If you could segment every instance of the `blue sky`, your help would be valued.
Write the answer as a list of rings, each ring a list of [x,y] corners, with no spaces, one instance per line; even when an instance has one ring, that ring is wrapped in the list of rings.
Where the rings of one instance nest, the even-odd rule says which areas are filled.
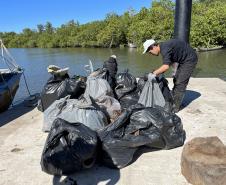
[[[132,8],[137,12],[143,7],[151,8],[151,0],[2,0],[1,4],[0,21],[0,32],[7,32],[11,31],[20,32],[25,28],[35,29],[38,24],[44,24],[48,21],[52,23],[55,28],[73,19],[81,24],[96,20],[100,20],[104,19],[107,13],[115,12],[120,15],[126,11]]]

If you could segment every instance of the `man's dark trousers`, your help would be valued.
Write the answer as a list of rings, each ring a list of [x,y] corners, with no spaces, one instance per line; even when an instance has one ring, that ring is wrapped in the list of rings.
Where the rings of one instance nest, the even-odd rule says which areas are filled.
[[[178,68],[173,80],[174,84],[173,91],[172,89],[172,93],[174,100],[174,112],[178,112],[180,109],[181,104],[184,96],[185,94],[186,88],[188,84],[190,78],[195,67],[197,63],[197,58],[195,57],[190,60],[183,63],[184,64],[179,64]]]

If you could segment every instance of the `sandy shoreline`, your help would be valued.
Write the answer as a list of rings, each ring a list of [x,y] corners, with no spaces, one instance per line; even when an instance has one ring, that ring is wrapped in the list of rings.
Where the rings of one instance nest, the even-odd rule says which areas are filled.
[[[40,162],[41,153],[44,145],[47,134],[41,131],[43,119],[43,114],[36,109],[26,108],[20,105],[0,115],[0,185],[28,185],[71,184],[69,178],[63,178],[61,182],[56,178],[41,171]],[[180,159],[183,146],[175,149],[149,152],[145,152],[135,160],[135,162],[129,166],[120,170],[115,170],[100,166],[95,166],[94,168],[72,175],[71,178],[76,179],[78,185],[85,185],[106,184],[111,185],[115,184],[126,185],[157,185],[181,185],[188,184],[185,179],[181,174],[180,169]],[[177,114],[182,118],[183,125],[186,132],[186,142],[195,137],[218,136],[225,145],[226,143],[226,82],[216,78],[192,78],[189,85],[185,100],[185,108]]]

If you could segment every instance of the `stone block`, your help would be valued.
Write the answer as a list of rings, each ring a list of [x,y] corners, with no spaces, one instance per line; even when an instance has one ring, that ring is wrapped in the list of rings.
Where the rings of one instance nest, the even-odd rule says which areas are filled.
[[[186,143],[183,149],[181,160],[181,171],[184,176],[189,183],[196,185],[226,185],[226,147],[221,141],[218,137],[209,137],[205,138],[197,137]]]

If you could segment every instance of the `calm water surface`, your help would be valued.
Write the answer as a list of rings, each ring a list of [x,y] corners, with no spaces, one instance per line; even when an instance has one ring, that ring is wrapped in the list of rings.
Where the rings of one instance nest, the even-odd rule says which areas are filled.
[[[77,48],[63,49],[33,49],[9,49],[10,53],[13,55],[17,62],[21,67],[25,69],[25,74],[29,88],[32,94],[40,92],[47,80],[50,76],[47,72],[47,67],[52,64],[57,65],[61,67],[69,67],[69,75],[87,75],[84,69],[84,65],[88,64],[89,59],[93,62],[95,68],[102,67],[103,61],[107,60],[110,55],[114,54],[118,56],[119,72],[127,69],[136,76],[140,76],[146,72],[149,72],[161,65],[161,56],[156,57],[149,55],[143,55],[135,49],[130,49],[126,48],[120,49],[119,48],[115,49]],[[220,50],[205,52],[198,53],[199,61],[197,66],[193,74],[194,77],[216,77],[226,79],[226,49]],[[14,100],[15,101],[21,100],[28,96],[25,86],[23,78],[21,80],[20,87]],[[166,76],[169,77],[171,73],[167,72]],[[0,68],[3,68],[2,64],[0,64]]]

